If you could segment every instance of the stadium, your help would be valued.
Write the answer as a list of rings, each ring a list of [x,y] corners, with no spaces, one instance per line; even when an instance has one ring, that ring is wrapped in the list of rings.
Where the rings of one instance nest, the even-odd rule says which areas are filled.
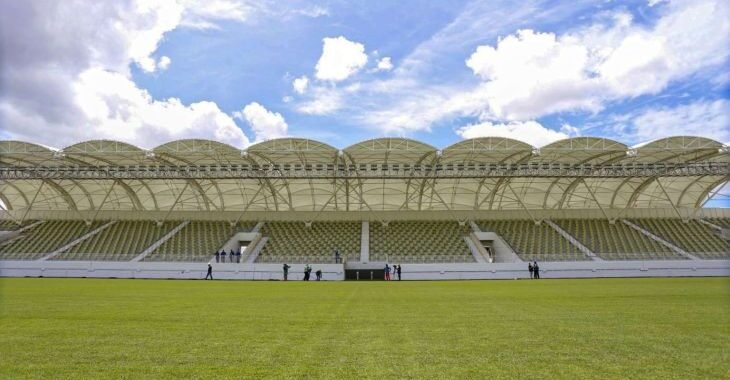
[[[282,279],[281,264],[292,264],[296,273],[304,264],[318,264],[327,279],[382,279],[384,265],[405,264],[405,279],[465,279],[526,277],[527,262],[540,262],[545,277],[680,276],[728,275],[730,212],[702,206],[729,181],[730,161],[727,145],[706,138],[683,136],[657,140],[636,149],[605,138],[580,137],[563,140],[538,148],[513,139],[488,137],[467,140],[439,149],[417,141],[401,138],[372,139],[341,149],[313,140],[289,138],[271,140],[240,150],[220,142],[204,140],[177,140],[149,150],[114,141],[88,141],[57,150],[19,141],[0,141],[4,233],[0,249],[4,275],[194,278],[204,278],[207,263],[212,262],[219,279]],[[232,256],[217,257],[217,252],[240,253]]]
[[[0,379],[730,379],[730,2],[718,0],[566,1],[455,0],[449,1],[218,0],[0,1]]]

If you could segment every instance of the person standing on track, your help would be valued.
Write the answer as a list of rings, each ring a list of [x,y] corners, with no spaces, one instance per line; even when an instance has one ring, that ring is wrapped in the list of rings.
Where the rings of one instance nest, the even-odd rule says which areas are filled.
[[[538,264],[535,260],[533,264],[534,278],[536,279],[540,279],[539,268]]]
[[[210,280],[213,280],[212,271],[212,266],[210,262],[208,264],[207,274],[205,278],[206,281],[210,276]]]
[[[385,281],[389,281],[390,279],[390,269],[391,269],[387,263],[386,264],[384,270],[384,279]]]
[[[534,273],[534,268],[532,264],[533,263],[528,263],[528,269],[530,277],[530,279],[533,279]]]
[[[284,281],[287,281],[288,279],[288,271],[290,267],[287,263],[283,264],[283,271]]]
[[[399,264],[397,266],[397,273],[398,281],[401,281],[401,278],[402,266],[403,265]]]

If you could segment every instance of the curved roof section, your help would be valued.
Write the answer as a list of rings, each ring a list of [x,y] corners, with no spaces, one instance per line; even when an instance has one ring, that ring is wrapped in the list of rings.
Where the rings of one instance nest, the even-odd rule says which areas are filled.
[[[453,144],[443,150],[440,161],[444,163],[462,163],[466,164],[471,163],[518,163],[530,157],[535,147],[521,141],[508,138],[496,137],[480,137],[466,140]]]
[[[599,164],[622,159],[626,157],[626,153],[629,149],[627,145],[607,138],[585,137],[575,137],[554,142],[539,149],[539,154],[530,161],[537,162],[561,163],[580,164]]]
[[[438,149],[420,141],[403,138],[378,138],[356,143],[340,151],[335,147],[319,141],[301,138],[287,138],[268,140],[251,146],[243,151],[225,143],[202,139],[187,139],[172,141],[148,151],[127,143],[110,140],[91,140],[72,145],[58,151],[36,144],[18,141],[0,141],[0,166],[67,166],[150,165],[218,165],[241,164],[332,164],[336,163],[359,164],[412,164],[441,162],[446,163],[481,163],[485,164],[534,162],[579,164],[584,163],[641,162],[645,163],[666,162],[717,161],[727,162],[730,158],[728,147],[717,141],[701,137],[677,136],[654,141],[634,149],[611,139],[595,137],[577,137],[554,142],[539,149],[518,140],[499,137],[483,137],[461,141],[445,148],[440,155]]]
[[[284,164],[334,164],[337,158],[338,150],[330,145],[314,140],[299,138],[283,138],[269,140],[250,146],[245,152],[249,159],[255,160],[259,164],[273,163]]]
[[[683,175],[667,177],[609,177],[585,178],[563,177],[503,177],[414,179],[357,177],[348,179],[345,186],[331,178],[277,178],[273,180],[252,178],[168,180],[158,178],[86,179],[53,178],[0,180],[0,200],[11,210],[52,210],[217,211],[334,211],[440,210],[525,210],[700,207],[710,191],[728,181],[728,175]],[[86,141],[57,151],[40,145],[16,141],[0,141],[0,168],[37,166],[134,164],[147,165],[218,165],[255,163],[280,164],[390,164],[481,163],[485,164],[538,162],[578,164],[582,163],[649,162],[730,162],[730,150],[720,142],[700,137],[680,136],[658,140],[634,149],[611,139],[591,137],[572,138],[552,143],[539,150],[521,141],[497,137],[485,137],[462,141],[445,148],[441,154],[432,146],[415,140],[399,138],[380,138],[357,143],[340,151],[325,143],[306,139],[288,138],[271,140],[256,144],[243,151],[221,142],[198,139],[180,140],[161,145],[150,151],[125,143],[107,140]]]
[[[378,138],[365,141],[349,146],[343,150],[350,163],[359,164],[416,164],[426,162],[435,158],[437,154],[437,149],[432,146],[416,140],[401,138]]]
[[[78,163],[82,162],[88,165],[102,166],[109,165],[134,165],[143,162],[145,158],[145,151],[138,147],[127,143],[111,140],[91,140],[72,145],[62,149],[63,154],[67,160],[72,160]]]
[[[156,160],[166,161],[172,164],[189,165],[209,165],[238,163],[241,159],[241,151],[230,145],[217,141],[201,139],[184,139],[174,141],[155,147],[152,151]]]
[[[41,145],[20,141],[11,140],[7,141],[0,141],[0,165],[7,166],[33,166],[42,165],[55,166],[62,165],[62,163],[53,163],[54,155],[55,151]]]
[[[692,136],[675,136],[656,140],[640,147],[636,149],[636,155],[635,160],[639,162],[688,162],[712,158],[723,154],[719,151],[725,146],[722,143],[708,138]]]

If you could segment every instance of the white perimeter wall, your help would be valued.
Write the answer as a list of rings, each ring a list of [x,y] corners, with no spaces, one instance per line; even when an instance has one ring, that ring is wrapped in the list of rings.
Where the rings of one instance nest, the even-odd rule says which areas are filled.
[[[44,262],[30,261],[0,261],[0,277],[80,277],[103,278],[190,279],[203,279],[207,272],[207,263],[147,263],[87,261],[48,261]],[[212,263],[214,279],[243,280],[283,280],[282,264],[248,264],[226,263]],[[319,264],[311,265],[313,269],[311,279],[315,279],[315,272],[320,268],[323,272],[323,280],[344,280],[344,270],[342,264]],[[289,280],[302,280],[304,264],[290,264],[289,275]]]
[[[0,277],[79,277],[114,278],[204,279],[207,269],[207,263],[152,263],[68,261],[0,261]],[[730,260],[674,260],[672,261],[628,261],[546,262],[540,264],[542,278],[646,277],[701,276],[730,276]],[[403,264],[403,280],[449,280],[530,278],[526,263],[501,263],[483,264],[468,263],[464,264]],[[213,263],[213,275],[215,279],[248,280],[281,280],[283,276],[281,264],[255,264]],[[344,280],[344,264],[315,264],[313,268],[312,279],[317,268],[323,270],[323,280]],[[289,273],[289,280],[302,280],[304,264],[292,264]]]

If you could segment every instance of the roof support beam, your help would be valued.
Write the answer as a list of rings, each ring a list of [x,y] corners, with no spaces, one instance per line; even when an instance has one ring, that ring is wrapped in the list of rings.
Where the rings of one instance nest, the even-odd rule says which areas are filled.
[[[23,215],[20,220],[20,226],[24,222],[28,214],[32,208],[45,183],[45,181],[41,181],[41,182],[31,201],[26,208],[26,209]]]
[[[92,224],[95,221],[98,215],[106,201],[110,195],[114,188],[117,183],[117,181],[113,181],[111,185],[105,195],[102,201],[99,205],[94,215],[91,220]]]
[[[521,198],[515,191],[512,187],[510,183],[506,183],[506,187],[511,191],[515,198],[526,212],[533,221],[537,221],[537,220],[530,211]]]
[[[610,222],[614,221],[609,217],[607,213],[598,200],[594,193],[587,184],[584,179],[581,179],[581,181],[596,204],[599,208],[606,219]]]
[[[679,211],[672,201],[672,200],[659,178],[658,179],[657,177],[656,182],[674,211],[680,219],[684,219]]]
[[[184,186],[177,196],[173,204],[168,211],[164,217],[161,222],[164,223],[167,219],[175,207],[179,202],[181,198],[185,191],[189,187],[190,183],[186,181]]]

